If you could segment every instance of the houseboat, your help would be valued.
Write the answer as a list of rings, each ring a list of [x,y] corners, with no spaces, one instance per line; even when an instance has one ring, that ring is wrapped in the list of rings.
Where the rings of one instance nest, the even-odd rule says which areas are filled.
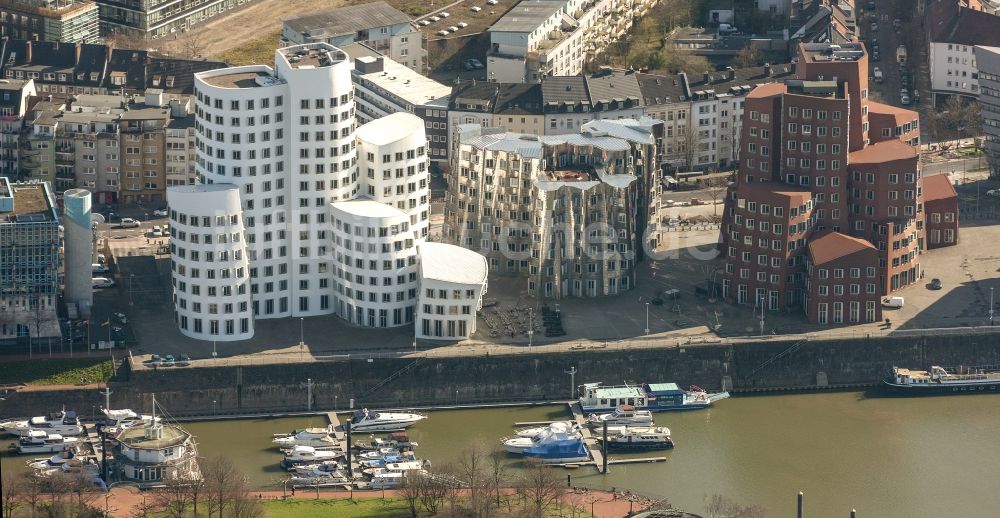
[[[646,410],[654,412],[704,409],[710,407],[715,402],[729,397],[729,392],[710,393],[699,387],[693,386],[688,390],[683,390],[675,383],[662,383],[644,384],[637,386],[626,385],[620,386],[604,386],[600,383],[588,383],[581,386],[579,401],[583,412],[588,414],[612,412],[621,405],[628,405],[637,410]]]
[[[896,395],[936,395],[982,393],[996,392],[1000,391],[1000,366],[986,367],[961,367],[950,370],[940,366],[932,366],[929,371],[914,370],[898,367],[894,367],[883,377],[881,386],[886,392]]]

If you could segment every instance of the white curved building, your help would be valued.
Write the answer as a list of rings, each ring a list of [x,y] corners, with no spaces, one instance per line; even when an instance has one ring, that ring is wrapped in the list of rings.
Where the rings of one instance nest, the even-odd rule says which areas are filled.
[[[419,238],[426,238],[429,227],[429,187],[427,144],[423,120],[410,113],[398,112],[365,124],[357,130],[358,154],[363,167],[362,172],[364,191],[372,200],[396,207],[409,215],[411,227]]]
[[[95,263],[93,231],[91,224],[91,192],[85,189],[72,189],[64,192],[63,199],[64,247],[64,298],[67,303],[89,311],[93,301],[93,294],[91,265]]]
[[[426,242],[419,245],[420,272],[420,289],[415,336],[420,339],[461,340],[469,338],[476,331],[476,313],[482,306],[482,299],[487,289],[488,262],[485,256],[462,247],[443,243]]]
[[[413,322],[413,309],[417,296],[417,233],[410,225],[410,215],[390,205],[370,200],[357,200],[334,203],[331,207],[333,223],[333,242],[336,256],[335,303],[337,314],[352,324],[367,327],[395,327]]]
[[[182,334],[196,339],[216,341],[232,341],[248,339],[254,335],[253,317],[251,303],[249,267],[240,202],[240,189],[237,185],[219,183],[168,187],[167,199],[170,210],[172,277],[177,324]]]
[[[330,264],[328,204],[356,197],[359,189],[355,149],[355,125],[353,93],[348,56],[329,44],[321,43],[279,48],[275,54],[275,69],[263,65],[221,69],[195,74],[198,147],[197,172],[204,183],[232,183],[240,187],[250,258],[255,317],[261,318],[330,314]]]

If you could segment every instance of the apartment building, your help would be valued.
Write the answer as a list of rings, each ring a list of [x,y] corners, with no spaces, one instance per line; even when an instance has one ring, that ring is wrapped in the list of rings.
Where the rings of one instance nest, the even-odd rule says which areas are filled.
[[[539,82],[543,77],[577,75],[583,72],[585,63],[604,50],[607,45],[622,38],[635,20],[656,4],[655,0],[628,2],[624,0],[526,0],[517,4],[488,29],[491,47],[487,54],[486,70],[489,81],[516,83],[521,82]]]
[[[156,39],[168,37],[178,32],[183,32],[211,18],[220,17],[239,9],[252,4],[252,0],[95,0],[99,8],[100,26],[101,34],[106,37],[121,35],[131,38]]]
[[[1000,16],[976,9],[977,2],[971,6],[959,0],[929,0],[925,10],[924,21],[928,33],[929,61],[932,88],[935,106],[949,95],[957,95],[977,99],[979,91],[978,73],[975,50],[976,45],[1000,47]]]
[[[745,97],[738,176],[727,197],[722,234],[725,262],[721,280],[724,299],[773,311],[803,311],[811,321],[827,325],[879,320],[878,298],[918,281],[922,273],[919,257],[928,247],[926,232],[928,224],[920,166],[918,114],[868,100],[867,54],[861,44],[838,45],[810,43],[798,47],[797,79],[761,85]],[[944,192],[937,197],[942,207],[957,206],[957,197]]]
[[[27,112],[29,97],[36,95],[35,86],[33,80],[9,80],[0,82],[0,177],[17,178],[19,174],[19,141],[24,125],[24,119]]]
[[[660,182],[656,176],[656,142],[661,128],[661,122],[644,118],[637,121],[630,119],[588,121],[577,134],[550,136],[526,135],[478,125],[461,126],[454,166],[447,179],[443,234],[445,241],[477,251],[488,258],[490,270],[513,275],[525,281],[530,295],[537,298],[594,297],[621,293],[635,288],[634,266],[644,255],[647,226],[659,209]]]
[[[354,325],[372,327],[414,325],[420,282],[418,246],[427,239],[429,223],[428,153],[423,120],[409,113],[395,113],[357,127],[350,58],[328,43],[313,43],[277,49],[274,68],[258,65],[203,72],[196,75],[197,185],[168,188],[171,224],[181,230],[171,241],[175,305],[182,334],[205,340],[241,340],[253,334],[255,320],[335,314]],[[223,239],[227,246],[223,254],[204,246]],[[192,228],[205,226],[227,228],[223,235]]]
[[[452,88],[420,74],[411,69],[383,56],[360,56],[355,58],[352,79],[354,84],[356,113],[359,123],[364,124],[393,113],[403,112],[415,114],[424,121],[429,156],[432,161],[448,161],[448,103]]]
[[[982,119],[982,129],[985,138],[984,151],[991,173],[991,177],[1000,177],[1000,47],[982,46],[976,46],[974,53],[977,65],[977,80],[979,84],[978,100]]]
[[[5,244],[0,249],[0,339],[23,337],[61,337],[56,311],[60,285],[59,273],[61,265],[59,219],[51,191],[45,182],[12,183],[8,178],[0,177],[0,242]]]
[[[396,9],[382,0],[369,3],[351,5],[323,12],[313,13],[284,20],[281,36],[283,45],[292,45],[321,42],[328,43],[339,48],[351,43],[361,43],[420,74],[425,68],[425,51],[423,47],[423,35],[406,14]]]
[[[0,30],[3,36],[15,39],[46,41],[54,41],[66,43],[96,43],[100,41],[98,6],[95,2],[87,0],[0,0]]]

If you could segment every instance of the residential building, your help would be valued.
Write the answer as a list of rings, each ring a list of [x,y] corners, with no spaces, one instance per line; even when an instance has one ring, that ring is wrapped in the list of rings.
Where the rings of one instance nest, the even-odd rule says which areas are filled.
[[[425,66],[425,53],[422,34],[406,14],[380,0],[374,2],[347,6],[323,12],[313,13],[284,20],[281,36],[283,45],[293,45],[322,42],[339,47],[352,43],[360,42],[395,61],[419,73],[423,73]]]
[[[0,243],[5,243],[0,248],[0,339],[20,337],[61,337],[56,311],[60,289],[61,243],[58,214],[48,185],[43,182],[13,183],[0,176]]]
[[[411,113],[423,119],[429,155],[432,161],[448,161],[448,102],[452,88],[420,74],[386,57],[355,57],[352,78],[354,84],[356,113],[359,123],[364,124],[393,113],[402,112]]]
[[[193,92],[193,73],[225,67],[224,63],[213,61],[177,59],[152,56],[145,50],[118,49],[108,45],[99,44],[50,42],[3,38],[0,42],[0,76],[6,79],[33,79],[38,93],[59,96],[83,94],[141,94],[148,88],[161,89],[170,94],[189,94]]]
[[[957,194],[948,174],[927,176],[924,181],[924,199],[927,224],[927,249],[933,249],[958,244],[959,226],[959,211]]]
[[[87,0],[0,0],[0,28],[3,36],[19,39],[45,41],[54,41],[66,43],[96,43],[100,41],[98,8],[95,2]]]
[[[725,261],[721,284],[724,299],[773,311],[803,311],[811,321],[826,324],[876,321],[880,312],[867,303],[918,281],[922,274],[919,257],[928,247],[925,237],[928,224],[919,157],[918,114],[868,100],[868,59],[862,44],[809,43],[798,47],[797,79],[761,85],[745,97],[738,176],[728,195],[722,233]],[[851,265],[843,283],[830,283],[824,273],[866,259],[867,266]],[[958,202],[954,195],[941,193],[942,206]],[[829,249],[851,252],[842,256]]]
[[[525,281],[530,296],[540,298],[589,297],[619,294],[635,287],[634,267],[648,247],[646,228],[659,211],[660,183],[656,175],[656,141],[663,125],[658,121],[646,118],[637,121],[630,119],[588,121],[577,134],[550,136],[525,135],[477,125],[461,126],[453,169],[446,177],[448,183],[443,230],[444,241],[478,251],[489,259],[489,269],[513,275]]]
[[[488,29],[491,47],[487,55],[487,77],[490,81],[514,83],[523,82],[538,82],[545,76],[565,76],[582,74],[585,63],[601,52],[610,43],[622,38],[635,20],[655,4],[655,0],[628,2],[621,0],[527,0],[521,2],[507,12]]]
[[[950,94],[973,98],[978,97],[979,82],[975,51],[975,45],[991,47],[1000,46],[1000,16],[968,6],[968,3],[958,0],[929,0],[925,11],[924,20],[928,35],[930,76],[935,106]]]
[[[30,80],[9,80],[5,82],[0,82],[0,177],[18,178],[19,172],[18,157],[19,139],[24,127],[24,121],[28,106],[29,97],[36,95],[34,81]]]
[[[357,127],[350,59],[345,53],[325,42],[279,48],[275,54],[275,68],[259,65],[215,70],[196,74],[197,185],[169,188],[171,227],[181,231],[172,240],[175,301],[182,333],[202,340],[239,340],[253,334],[254,320],[336,314],[356,326],[389,327],[413,324],[420,282],[418,245],[427,238],[429,223],[428,155],[424,121],[410,113],[394,113]],[[192,222],[209,223],[224,218],[213,226],[229,225],[230,254],[203,257],[206,236],[193,235]],[[219,271],[192,270],[198,261],[222,263]],[[214,289],[196,278],[225,279]],[[173,198],[183,199],[184,210],[177,210]],[[234,245],[240,232],[245,244]],[[249,312],[239,303],[250,301]],[[229,302],[221,297],[243,297]]]
[[[486,258],[479,254],[458,246],[442,243],[426,242],[419,245],[420,263],[420,291],[417,316],[416,338],[458,340],[470,338],[476,330],[477,312],[482,308],[482,301],[487,289],[488,266]]]
[[[1000,47],[976,46],[974,53],[977,65],[977,79],[979,86],[978,98],[982,120],[982,130],[984,134],[984,153],[990,168],[990,177],[1000,177]]]
[[[107,37],[122,36],[141,39],[156,39],[168,37],[178,32],[183,32],[211,18],[218,17],[252,4],[253,0],[181,0],[169,3],[152,1],[118,0],[95,0],[99,8],[101,34]]]
[[[857,19],[856,2],[851,2],[835,0],[798,0],[791,3],[789,22],[790,27],[788,40],[789,48],[793,54],[799,43],[818,43],[839,44],[856,42],[860,34],[857,28]]]

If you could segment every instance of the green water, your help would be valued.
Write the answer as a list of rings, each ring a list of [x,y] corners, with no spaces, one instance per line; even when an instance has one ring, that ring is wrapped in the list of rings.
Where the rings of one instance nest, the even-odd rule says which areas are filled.
[[[863,517],[984,517],[1000,515],[1000,472],[993,460],[1000,458],[1000,396],[982,395],[913,399],[868,399],[856,392],[729,399],[706,411],[656,414],[656,425],[670,426],[677,446],[671,451],[642,454],[667,456],[666,463],[614,465],[608,475],[597,475],[592,468],[559,471],[573,476],[573,485],[626,488],[650,496],[669,498],[676,506],[703,513],[705,495],[720,493],[740,502],[764,506],[770,517],[794,516],[795,493],[804,491],[808,517],[847,517],[852,507]],[[418,442],[417,455],[440,467],[455,459],[464,447],[475,442],[491,445],[513,432],[512,422],[564,419],[570,414],[562,407],[523,407],[494,409],[437,411],[410,429],[410,438]],[[325,424],[325,417],[188,423],[183,425],[197,436],[201,455],[225,454],[246,470],[255,484],[266,488],[284,475],[276,466],[282,455],[270,445],[271,434]],[[23,458],[3,458],[5,468],[23,465]],[[518,460],[512,457],[513,470]]]

